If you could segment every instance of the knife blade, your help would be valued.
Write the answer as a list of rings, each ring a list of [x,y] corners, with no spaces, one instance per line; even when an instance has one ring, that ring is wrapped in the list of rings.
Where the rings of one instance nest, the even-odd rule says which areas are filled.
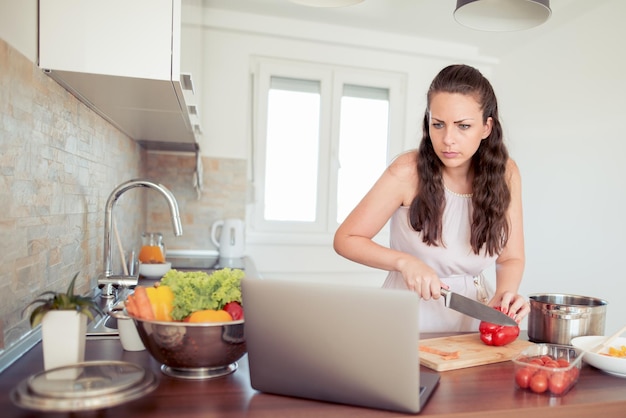
[[[493,308],[459,294],[450,291],[442,287],[441,292],[445,300],[445,306],[464,314],[480,320],[500,325],[511,326],[519,326],[512,318],[501,312]]]

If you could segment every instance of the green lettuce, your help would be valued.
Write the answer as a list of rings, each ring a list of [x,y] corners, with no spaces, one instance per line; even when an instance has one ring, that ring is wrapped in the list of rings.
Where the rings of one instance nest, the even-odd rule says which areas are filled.
[[[241,293],[241,280],[245,275],[242,270],[225,268],[209,274],[200,271],[184,272],[173,269],[167,272],[161,280],[161,284],[169,286],[172,290],[174,295],[172,318],[176,320],[182,320],[193,312],[200,310],[211,309],[217,310],[222,309],[228,303],[233,301],[242,302]]]

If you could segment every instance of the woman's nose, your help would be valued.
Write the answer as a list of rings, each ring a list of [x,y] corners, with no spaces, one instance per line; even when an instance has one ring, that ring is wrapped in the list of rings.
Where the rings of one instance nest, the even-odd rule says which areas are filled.
[[[443,143],[447,145],[451,145],[455,143],[454,139],[453,134],[451,130],[446,128],[443,132]]]

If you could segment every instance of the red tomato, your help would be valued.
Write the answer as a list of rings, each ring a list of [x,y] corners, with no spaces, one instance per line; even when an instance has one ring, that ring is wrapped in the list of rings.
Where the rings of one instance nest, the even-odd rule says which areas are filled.
[[[558,362],[553,360],[550,360],[545,363],[544,362],[544,367],[553,368],[560,368],[560,366]]]
[[[548,382],[550,392],[556,395],[561,395],[566,389],[571,381],[567,377],[565,372],[556,372],[551,375],[549,379],[549,384]]]
[[[233,320],[237,320],[244,319],[244,312],[242,307],[240,303],[235,301],[226,304],[223,309],[224,310],[230,314],[233,319]]]
[[[579,369],[576,367],[572,367],[569,371],[569,379],[570,377],[571,381],[575,381],[578,379],[579,375]]]
[[[554,359],[552,356],[544,355],[535,357],[523,359],[528,363],[528,366],[522,369],[518,369],[515,374],[515,381],[518,387],[524,389],[528,389],[536,393],[543,393],[548,391],[557,396],[565,394],[571,386],[578,378],[579,372],[578,368],[563,369],[571,367],[571,363],[565,358]]]
[[[536,393],[541,393],[545,392],[548,388],[548,378],[544,372],[536,372],[532,377],[530,381],[530,385],[529,386],[532,391]]]
[[[517,370],[515,377],[517,385],[521,388],[526,389],[529,387],[531,379],[535,372],[529,367],[525,367]]]
[[[563,358],[559,358],[558,360],[557,358],[557,363],[558,363],[560,367],[569,367],[570,363],[569,361]]]

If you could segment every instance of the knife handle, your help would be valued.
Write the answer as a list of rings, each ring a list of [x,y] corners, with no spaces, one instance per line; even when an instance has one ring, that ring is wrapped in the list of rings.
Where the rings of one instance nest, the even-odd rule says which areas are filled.
[[[444,300],[445,306],[449,308],[450,301],[449,294],[450,296],[450,291],[442,287],[440,288],[441,292],[441,293],[444,298]]]

